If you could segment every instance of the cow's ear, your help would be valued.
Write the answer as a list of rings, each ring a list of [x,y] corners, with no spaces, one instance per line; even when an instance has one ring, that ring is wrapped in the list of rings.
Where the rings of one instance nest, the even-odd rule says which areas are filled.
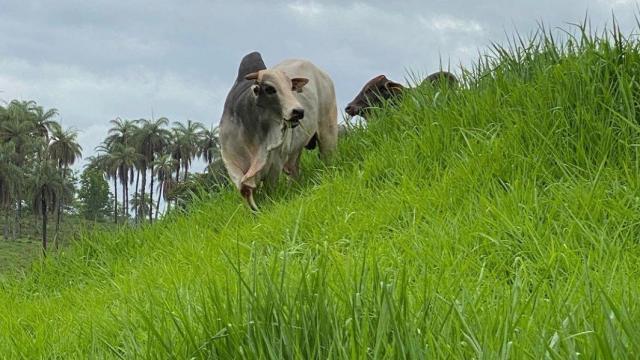
[[[401,84],[388,80],[385,85],[388,89],[394,92],[400,92],[405,89],[404,88]]]
[[[246,80],[257,80],[259,75],[259,72],[255,72],[247,75],[245,77]]]
[[[292,84],[292,91],[301,92],[302,92],[302,88],[309,82],[309,80],[305,78],[293,78],[292,80],[291,78]]]

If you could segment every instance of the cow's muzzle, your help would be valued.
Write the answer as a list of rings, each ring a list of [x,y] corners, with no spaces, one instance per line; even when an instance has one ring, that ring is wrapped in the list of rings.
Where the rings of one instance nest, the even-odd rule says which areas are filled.
[[[295,121],[293,122],[289,122],[290,128],[293,129],[299,126],[300,124],[300,122],[299,121]]]
[[[304,109],[302,108],[296,108],[292,110],[290,117],[286,120],[289,125],[290,128],[294,128],[300,125],[300,119],[301,121],[304,117]]]
[[[297,127],[300,125],[300,121],[288,119],[284,119],[284,124],[285,128],[289,128],[292,129]]]
[[[304,118],[304,109],[302,108],[296,108],[292,110],[292,111],[290,119],[292,121],[296,121],[298,122]]]
[[[362,109],[358,106],[350,104],[345,108],[345,111],[348,115],[353,116],[360,115]]]

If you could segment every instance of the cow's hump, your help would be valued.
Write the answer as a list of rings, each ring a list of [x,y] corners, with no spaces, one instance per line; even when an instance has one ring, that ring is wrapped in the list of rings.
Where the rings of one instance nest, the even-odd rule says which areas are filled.
[[[245,76],[251,73],[266,69],[266,66],[264,62],[260,53],[255,51],[244,56],[240,64],[236,81],[238,82],[243,81]]]

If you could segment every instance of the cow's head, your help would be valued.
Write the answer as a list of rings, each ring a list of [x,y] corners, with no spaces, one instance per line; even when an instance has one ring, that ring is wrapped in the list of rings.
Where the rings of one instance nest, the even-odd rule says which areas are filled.
[[[380,106],[383,100],[389,99],[401,93],[405,88],[400,84],[387,79],[385,75],[380,75],[367,82],[355,98],[346,106],[345,111],[352,116],[358,115],[363,116],[367,108]]]
[[[261,110],[273,115],[278,119],[282,119],[287,126],[294,128],[299,125],[300,120],[304,118],[304,109],[300,103],[294,95],[294,92],[302,92],[303,87],[307,84],[309,80],[305,78],[289,78],[283,71],[267,69],[252,73],[245,76],[246,80],[256,81],[252,88],[253,95],[256,97],[256,104]]]

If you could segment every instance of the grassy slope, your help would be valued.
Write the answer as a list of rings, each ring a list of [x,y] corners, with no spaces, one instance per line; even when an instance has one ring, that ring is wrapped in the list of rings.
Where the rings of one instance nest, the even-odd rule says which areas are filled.
[[[32,215],[28,215],[23,218],[21,223],[22,229],[21,237],[17,242],[10,239],[4,239],[0,232],[0,276],[7,274],[16,269],[21,270],[28,268],[31,263],[42,256],[41,245],[42,247],[41,232],[41,219]],[[59,247],[67,247],[73,242],[77,233],[87,229],[107,229],[115,227],[112,222],[102,222],[96,223],[85,219],[75,215],[67,215],[62,220],[58,236]],[[55,251],[55,216],[52,216],[48,225],[49,243],[49,251]],[[0,219],[0,229],[4,228],[4,215]]]
[[[31,262],[39,256],[41,252],[41,243],[37,242],[24,240],[22,241],[9,241],[0,239],[0,275],[12,273],[18,270],[23,270],[29,267]]]
[[[368,129],[356,131],[341,143],[339,157],[329,169],[307,154],[302,185],[284,186],[270,199],[262,198],[263,212],[253,217],[232,190],[213,200],[205,198],[185,216],[175,216],[147,229],[90,235],[59,258],[40,265],[24,278],[0,282],[0,354],[29,356],[186,357],[409,357],[570,357],[577,355],[622,358],[640,354],[640,278],[638,274],[640,208],[637,147],[640,137],[637,119],[640,57],[636,43],[591,43],[583,39],[583,44],[560,54],[555,45],[505,53],[479,66],[476,81],[470,89],[434,95],[433,88],[410,92],[396,109],[382,110]]]

